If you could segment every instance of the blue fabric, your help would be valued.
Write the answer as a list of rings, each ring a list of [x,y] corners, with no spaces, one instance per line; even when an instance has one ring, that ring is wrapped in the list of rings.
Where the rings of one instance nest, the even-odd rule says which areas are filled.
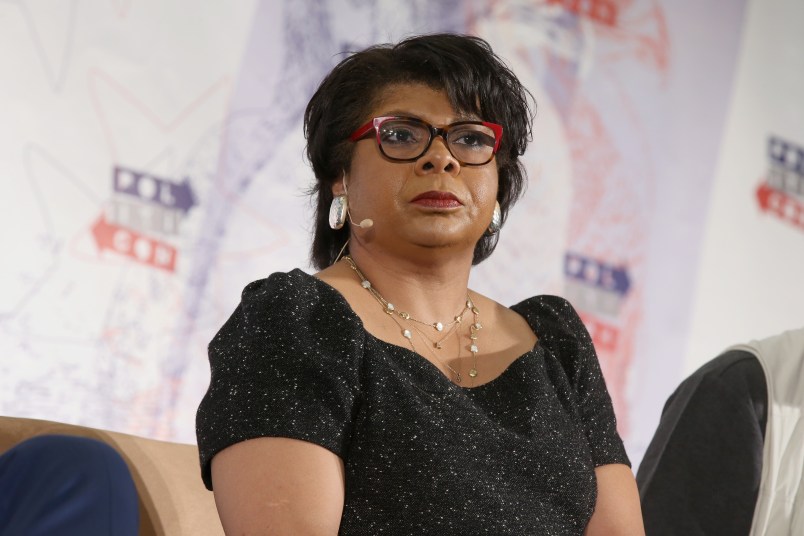
[[[79,535],[96,535],[135,536],[138,531],[139,518],[136,488],[125,462],[114,449],[100,441],[76,436],[47,435],[32,438],[17,445],[0,456],[0,536]]]

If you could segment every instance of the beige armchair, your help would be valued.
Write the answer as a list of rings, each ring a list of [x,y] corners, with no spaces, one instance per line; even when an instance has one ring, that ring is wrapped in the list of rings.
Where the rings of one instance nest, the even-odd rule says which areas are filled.
[[[185,535],[202,536],[222,535],[223,531],[216,509],[212,492],[207,491],[201,480],[198,462],[198,451],[195,445],[165,442],[119,433],[49,421],[0,416],[0,452],[4,452],[16,444],[30,437],[48,434],[75,435],[101,440],[115,448],[122,456],[128,465],[139,493],[140,535]]]

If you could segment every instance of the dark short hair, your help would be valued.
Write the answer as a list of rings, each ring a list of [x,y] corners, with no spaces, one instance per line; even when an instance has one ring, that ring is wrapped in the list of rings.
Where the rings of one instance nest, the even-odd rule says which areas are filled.
[[[329,208],[333,198],[330,186],[350,167],[354,146],[348,139],[352,132],[364,123],[386,88],[396,84],[420,83],[445,92],[452,106],[457,112],[476,115],[484,120],[501,124],[504,130],[501,145],[496,156],[499,180],[497,197],[504,222],[512,205],[523,194],[527,179],[525,169],[519,159],[530,140],[533,113],[529,104],[533,99],[514,74],[494,52],[486,41],[478,37],[452,34],[433,34],[410,37],[396,44],[376,45],[351,55],[339,63],[324,79],[308,104],[304,115],[304,131],[307,142],[306,153],[316,178],[311,194],[316,198],[315,226],[311,254],[312,264],[320,270],[332,264],[349,236],[348,224],[339,230],[331,229],[328,222]],[[498,235],[485,235],[476,243],[472,264],[477,264],[487,258],[496,247]]]

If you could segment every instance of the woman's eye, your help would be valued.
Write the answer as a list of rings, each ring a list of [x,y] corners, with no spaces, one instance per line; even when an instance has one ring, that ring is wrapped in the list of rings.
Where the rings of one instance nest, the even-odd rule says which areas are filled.
[[[457,142],[466,145],[473,146],[480,145],[482,142],[479,135],[472,133],[467,133],[458,138]]]
[[[494,142],[493,138],[484,133],[476,131],[465,131],[457,134],[453,139],[453,143],[454,143],[474,148],[493,146]]]
[[[427,132],[420,125],[411,123],[406,121],[390,121],[382,126],[381,131],[381,142],[392,144],[416,144],[427,138]]]
[[[418,140],[416,134],[412,129],[403,127],[391,127],[393,128],[383,129],[381,139],[383,143],[416,143]]]

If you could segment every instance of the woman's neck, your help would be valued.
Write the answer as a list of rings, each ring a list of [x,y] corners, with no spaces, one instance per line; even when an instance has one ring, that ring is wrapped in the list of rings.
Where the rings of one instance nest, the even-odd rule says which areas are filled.
[[[376,291],[386,300],[420,320],[428,322],[451,320],[464,306],[468,292],[468,283],[471,264],[471,256],[448,255],[443,252],[436,252],[431,255],[423,255],[419,258],[389,254],[374,250],[368,250],[357,245],[351,249],[351,257],[358,268]]]

